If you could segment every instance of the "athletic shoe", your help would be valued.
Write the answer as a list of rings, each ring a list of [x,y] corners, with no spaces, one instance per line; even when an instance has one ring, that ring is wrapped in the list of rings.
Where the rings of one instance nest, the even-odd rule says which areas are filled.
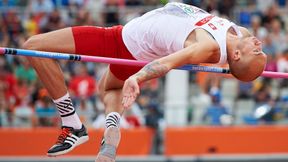
[[[69,152],[75,148],[77,146],[84,143],[89,140],[89,138],[86,129],[84,125],[83,124],[81,129],[75,129],[71,127],[63,126],[62,128],[62,132],[59,136],[57,141],[55,145],[54,145],[48,150],[47,155],[50,156],[56,156],[65,154]]]

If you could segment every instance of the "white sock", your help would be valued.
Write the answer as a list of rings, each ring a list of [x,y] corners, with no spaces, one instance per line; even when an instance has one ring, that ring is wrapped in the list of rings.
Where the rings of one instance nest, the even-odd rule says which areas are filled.
[[[82,125],[82,123],[79,118],[76,112],[75,113],[75,109],[73,106],[71,99],[69,95],[69,93],[68,93],[62,97],[58,99],[52,101],[55,103],[59,113],[60,113],[61,118],[62,122],[62,126],[65,126],[72,127],[75,129],[81,129]]]
[[[106,128],[113,127],[117,127],[119,128],[120,123],[120,119],[121,117],[119,113],[115,112],[113,112],[109,113],[106,117],[106,120],[105,125],[106,123]]]

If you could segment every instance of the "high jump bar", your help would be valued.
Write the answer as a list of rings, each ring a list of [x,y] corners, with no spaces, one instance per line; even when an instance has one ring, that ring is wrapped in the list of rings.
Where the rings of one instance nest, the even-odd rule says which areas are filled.
[[[48,58],[53,59],[68,60],[73,61],[94,62],[99,63],[116,64],[121,65],[138,66],[142,67],[149,63],[149,62],[133,60],[125,59],[112,58],[95,56],[90,56],[75,54],[64,53],[52,52],[46,52],[42,51],[30,50],[12,48],[8,48],[0,47],[0,54],[5,55],[11,55],[28,56],[33,57]],[[225,68],[208,66],[194,65],[189,64],[175,69],[181,70],[185,70],[199,72],[208,72],[215,73],[230,74],[230,73],[229,69]],[[288,73],[274,72],[264,71],[261,76],[265,77],[276,78],[288,78]]]

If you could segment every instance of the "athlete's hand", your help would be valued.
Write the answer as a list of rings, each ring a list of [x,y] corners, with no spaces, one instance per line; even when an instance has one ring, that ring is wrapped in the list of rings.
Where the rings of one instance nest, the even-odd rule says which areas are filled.
[[[130,107],[136,99],[140,92],[139,84],[138,83],[135,77],[130,77],[125,81],[122,91],[123,97],[122,101],[122,105],[123,105],[125,109]]]

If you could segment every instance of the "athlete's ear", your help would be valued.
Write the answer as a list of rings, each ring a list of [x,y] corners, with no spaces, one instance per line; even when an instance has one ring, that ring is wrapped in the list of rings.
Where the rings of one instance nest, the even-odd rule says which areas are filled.
[[[232,57],[233,60],[235,61],[239,61],[241,57],[241,51],[238,49],[237,48],[234,52],[233,56]]]

